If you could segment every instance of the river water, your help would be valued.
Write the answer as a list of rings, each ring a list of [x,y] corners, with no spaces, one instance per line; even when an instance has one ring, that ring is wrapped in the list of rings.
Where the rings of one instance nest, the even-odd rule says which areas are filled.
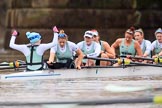
[[[65,80],[61,79],[53,80],[55,79],[30,80],[20,81],[4,82],[0,82],[0,108],[53,108],[137,108],[135,107],[142,108],[162,108],[162,105],[156,105],[151,103],[143,104],[116,104],[108,105],[90,106],[68,105],[59,106],[53,105],[41,105],[29,106],[31,105],[23,106],[4,106],[3,104],[10,102],[18,103],[19,102],[39,102],[60,101],[68,101],[85,100],[89,100],[110,99],[118,99],[140,97],[148,97],[162,94],[162,90],[153,91],[155,90],[140,91],[136,92],[118,93],[113,93],[105,90],[105,87],[109,84],[115,84],[123,86],[147,86],[145,85],[156,87],[162,87],[162,82],[161,77],[157,77],[153,78],[148,77],[146,78],[119,78],[113,79],[102,78],[80,79],[67,79]]]

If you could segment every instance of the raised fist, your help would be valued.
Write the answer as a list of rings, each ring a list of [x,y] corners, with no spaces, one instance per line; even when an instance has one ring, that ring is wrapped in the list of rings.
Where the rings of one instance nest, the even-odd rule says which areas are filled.
[[[12,31],[12,36],[18,36],[19,34],[19,32],[15,30]]]
[[[53,32],[58,33],[59,31],[55,25],[53,28]]]

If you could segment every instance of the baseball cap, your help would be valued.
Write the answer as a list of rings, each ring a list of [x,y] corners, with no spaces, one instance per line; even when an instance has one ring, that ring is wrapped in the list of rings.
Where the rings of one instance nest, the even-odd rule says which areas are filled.
[[[98,31],[94,29],[95,30],[90,30],[93,32],[93,36],[98,36],[99,35]]]
[[[162,29],[160,28],[159,28],[155,31],[155,35],[158,33],[162,33]]]
[[[92,38],[93,36],[93,32],[91,31],[86,31],[84,35],[84,37],[87,37]]]

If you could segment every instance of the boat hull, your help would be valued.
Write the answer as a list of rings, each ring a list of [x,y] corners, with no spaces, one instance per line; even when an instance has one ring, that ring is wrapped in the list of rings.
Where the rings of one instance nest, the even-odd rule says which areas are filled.
[[[6,80],[18,80],[35,79],[60,79],[82,78],[108,78],[119,77],[123,77],[146,76],[157,76],[162,75],[162,69],[161,67],[143,66],[130,66],[132,67],[122,68],[85,68],[80,70],[74,69],[64,69],[46,70],[40,71],[24,72],[14,73],[5,75],[1,75],[0,78],[1,81]]]

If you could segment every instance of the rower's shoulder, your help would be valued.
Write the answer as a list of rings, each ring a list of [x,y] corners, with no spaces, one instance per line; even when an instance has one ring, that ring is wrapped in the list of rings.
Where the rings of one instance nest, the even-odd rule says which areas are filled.
[[[155,40],[151,43],[154,44],[158,43],[157,42],[157,40]]]
[[[115,42],[119,43],[123,41],[124,38],[118,38],[118,40],[117,38]]]
[[[110,44],[106,41],[102,41],[104,40],[101,41],[104,46],[107,45],[108,45]]]
[[[81,41],[76,44],[80,44],[84,42],[85,41]]]
[[[148,44],[151,44],[151,41],[147,40],[144,41]]]
[[[133,41],[135,45],[139,45],[140,46],[139,42],[133,39]]]
[[[71,44],[76,45],[76,43],[69,41],[66,42],[71,45]]]

